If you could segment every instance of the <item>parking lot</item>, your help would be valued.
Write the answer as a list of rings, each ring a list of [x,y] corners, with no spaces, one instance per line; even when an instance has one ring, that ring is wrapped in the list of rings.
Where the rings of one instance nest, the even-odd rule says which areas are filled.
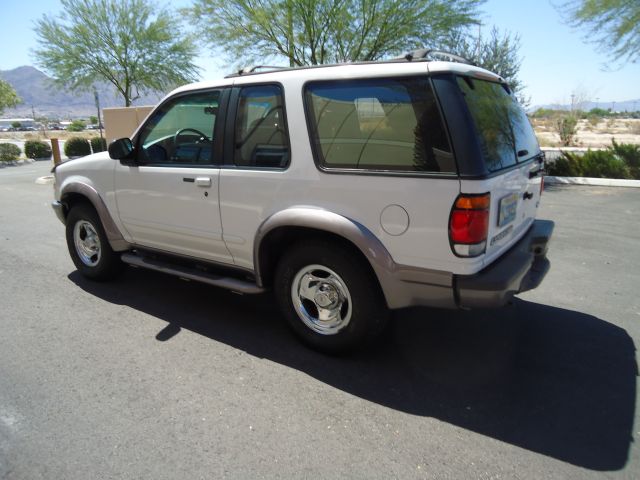
[[[0,479],[179,478],[639,478],[636,346],[640,339],[640,188],[548,187],[543,196],[539,216],[557,222],[550,250],[551,271],[540,287],[519,297],[507,309],[482,311],[413,309],[397,312],[389,333],[376,347],[345,358],[325,357],[302,347],[285,328],[271,295],[245,296],[143,270],[130,269],[115,283],[91,283],[76,273],[64,243],[64,229],[51,210],[52,186],[34,183],[51,168],[47,161],[0,169]]]

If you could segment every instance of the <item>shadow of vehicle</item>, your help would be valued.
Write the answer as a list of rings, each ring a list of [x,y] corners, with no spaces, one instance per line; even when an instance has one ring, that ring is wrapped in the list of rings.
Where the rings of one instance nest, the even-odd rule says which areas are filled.
[[[493,438],[579,466],[600,471],[618,470],[625,466],[632,440],[637,374],[634,343],[625,330],[587,314],[520,300],[503,309],[471,312],[427,309],[412,309],[398,312],[386,338],[374,347],[348,357],[332,358],[313,352],[301,345],[288,333],[270,295],[243,297],[221,290],[142,270],[129,269],[120,281],[108,284],[92,283],[74,272],[68,277],[84,290],[110,303],[125,305],[165,321],[155,339],[167,342],[183,328],[305,373],[318,380],[348,393],[390,408],[416,415],[433,417]]]

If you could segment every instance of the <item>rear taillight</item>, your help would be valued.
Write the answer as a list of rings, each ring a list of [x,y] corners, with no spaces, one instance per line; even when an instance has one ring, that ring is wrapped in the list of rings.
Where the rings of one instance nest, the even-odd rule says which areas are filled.
[[[459,195],[454,204],[451,212],[449,228],[449,236],[453,251],[457,256],[471,257],[481,255],[485,250],[489,223],[490,193],[484,194],[463,194]]]
[[[541,176],[540,191],[540,195],[541,197],[543,190],[544,192],[544,176]]]

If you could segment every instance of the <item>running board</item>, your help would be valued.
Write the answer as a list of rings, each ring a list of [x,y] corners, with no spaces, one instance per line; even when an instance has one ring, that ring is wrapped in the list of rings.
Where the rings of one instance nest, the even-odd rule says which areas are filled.
[[[122,261],[128,264],[139,267],[153,270],[191,280],[202,282],[211,285],[224,288],[236,292],[244,294],[256,294],[263,293],[266,289],[259,287],[254,283],[234,278],[220,276],[190,268],[184,267],[159,260],[141,256],[130,253],[125,253],[121,255]]]

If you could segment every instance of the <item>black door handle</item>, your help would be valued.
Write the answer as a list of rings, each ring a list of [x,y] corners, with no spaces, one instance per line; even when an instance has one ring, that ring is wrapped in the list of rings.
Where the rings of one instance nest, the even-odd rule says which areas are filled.
[[[532,199],[534,195],[533,194],[532,192],[525,192],[523,195],[523,200]]]

